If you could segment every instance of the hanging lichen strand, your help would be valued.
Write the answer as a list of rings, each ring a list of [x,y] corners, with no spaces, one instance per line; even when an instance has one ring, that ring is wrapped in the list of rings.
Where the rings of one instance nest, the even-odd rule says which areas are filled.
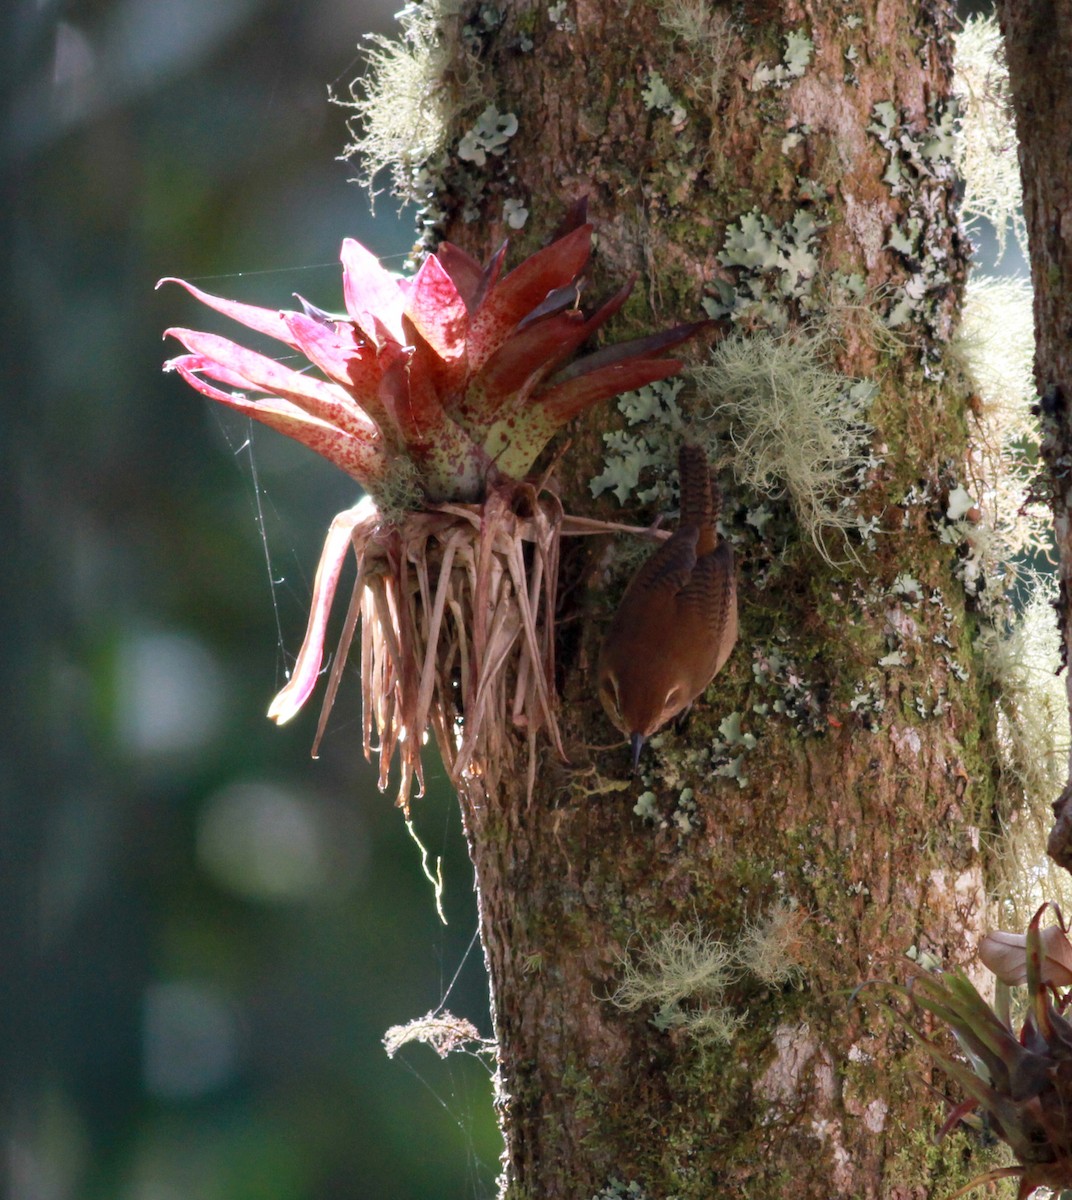
[[[406,806],[414,778],[423,785],[419,750],[430,723],[453,779],[502,761],[508,723],[526,729],[531,749],[541,729],[562,753],[555,720],[553,638],[559,535],[604,527],[564,516],[557,499],[526,479],[554,435],[577,414],[610,396],[674,374],[682,363],[660,356],[700,328],[694,323],[598,350],[571,363],[568,359],[626,302],[633,280],[586,316],[578,306],[593,235],[582,200],[573,207],[558,238],[504,276],[505,242],[485,269],[459,248],[444,242],[411,279],[395,278],[361,245],[348,239],[341,249],[346,316],[333,316],[302,300],[303,312],[264,309],[216,297],[177,280],[207,306],[304,354],[313,367],[299,372],[217,335],[183,328],[168,329],[188,351],[166,363],[199,391],[298,440],[345,470],[370,496],[332,521],[317,571],[307,632],[291,677],[268,711],[280,724],[295,715],[310,695],[321,669],[329,611],[347,553],[353,546],[359,571],[321,717],[319,739],[360,617],[364,752],[370,759],[376,730],[382,790],[396,749],[403,765],[398,801]]]

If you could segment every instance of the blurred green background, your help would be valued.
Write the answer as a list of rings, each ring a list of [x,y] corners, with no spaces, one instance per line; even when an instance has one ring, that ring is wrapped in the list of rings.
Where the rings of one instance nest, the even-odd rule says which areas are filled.
[[[499,1158],[486,1065],[412,1045],[390,1062],[379,1042],[387,1026],[411,1019],[445,1003],[489,1033],[486,980],[475,932],[472,880],[453,798],[440,773],[414,817],[431,855],[444,857],[448,927],[440,924],[416,848],[360,755],[359,698],[352,681],[339,699],[319,761],[309,759],[319,697],[293,725],[277,730],[263,715],[300,643],[315,564],[330,517],[355,500],[350,481],[303,449],[221,410],[160,369],[165,326],[224,327],[177,288],[152,289],[159,276],[178,275],[223,295],[285,307],[296,290],[323,307],[341,307],[338,243],[351,234],[398,266],[412,241],[414,223],[383,197],[373,220],[366,195],[336,158],[347,141],[346,114],[326,94],[347,96],[365,31],[390,28],[396,2],[304,4],[252,0],[103,0],[83,4],[15,1],[1,18],[4,303],[2,445],[4,747],[0,765],[4,1195],[15,1200],[306,1200],[313,1197],[490,1197]]]

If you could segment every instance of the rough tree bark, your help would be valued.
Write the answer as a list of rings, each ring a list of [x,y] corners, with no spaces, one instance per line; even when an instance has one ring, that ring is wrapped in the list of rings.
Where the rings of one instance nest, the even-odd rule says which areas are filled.
[[[565,547],[559,684],[569,765],[544,753],[532,801],[525,798],[523,737],[494,791],[471,779],[462,797],[492,988],[505,1152],[504,1194],[514,1200],[586,1199],[620,1179],[651,1197],[929,1197],[987,1167],[984,1150],[958,1133],[935,1151],[928,1140],[944,1113],[898,1034],[869,1003],[850,1003],[850,990],[864,979],[900,977],[903,952],[916,945],[950,964],[968,960],[985,917],[984,846],[995,822],[988,697],[974,661],[971,608],[940,530],[965,455],[965,391],[942,369],[941,352],[954,321],[967,248],[957,232],[952,180],[940,168],[950,83],[949,11],[943,2],[897,0],[861,5],[755,0],[720,9],[697,0],[575,0],[551,7],[504,0],[502,24],[482,37],[487,102],[519,118],[510,149],[438,196],[449,238],[485,258],[506,232],[525,253],[544,241],[568,203],[586,193],[599,236],[594,294],[635,269],[641,280],[616,332],[621,338],[697,317],[715,279],[740,278],[718,260],[729,229],[754,209],[781,231],[801,212],[815,221],[821,270],[809,297],[835,294],[838,275],[863,278],[862,300],[839,308],[837,367],[880,386],[870,416],[876,460],[857,500],[862,517],[878,520],[872,549],[857,541],[858,561],[831,567],[803,537],[773,550],[743,536],[747,499],[724,463],[729,529],[740,534],[741,639],[729,665],[683,724],[646,755],[644,783],[628,777],[628,755],[601,712],[592,677],[599,641],[628,572],[615,545]],[[610,1002],[624,968],[669,929],[732,943],[776,912],[791,913],[782,946],[802,976],[773,986],[745,972],[720,1000],[740,1023],[728,1045],[655,1024],[652,1006],[626,1013]],[[622,418],[604,413],[576,433],[556,472],[566,510],[622,517],[614,504],[592,498],[589,482],[603,467],[601,431]],[[758,740],[743,761],[747,782],[714,775],[707,752],[730,713]],[[872,315],[904,301],[908,312],[895,343],[878,334]],[[521,235],[502,225],[503,198],[523,198],[532,215]],[[792,326],[807,319],[801,293],[782,304]],[[653,792],[654,823],[633,812],[640,790]],[[688,13],[706,34],[696,44],[681,35]],[[463,220],[478,180],[481,221]],[[632,502],[627,515],[642,524],[657,514]]]
[[[1067,666],[1072,636],[1072,518],[1072,307],[1072,102],[1072,4],[1065,0],[1032,3],[1025,0],[999,0],[998,9],[1005,44],[1017,128],[1034,297],[1036,344],[1035,374],[1044,432],[1042,450],[1049,476],[1059,562],[1060,589],[1059,614],[1063,636],[1063,660]],[[1072,789],[1068,785],[1054,806],[1056,821],[1048,847],[1056,862],[1072,870]],[[1072,690],[1072,675],[1065,675]]]

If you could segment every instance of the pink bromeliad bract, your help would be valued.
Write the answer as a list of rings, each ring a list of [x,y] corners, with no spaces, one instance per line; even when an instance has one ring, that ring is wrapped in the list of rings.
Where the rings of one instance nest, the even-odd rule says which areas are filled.
[[[176,327],[168,330],[188,351],[166,363],[199,391],[303,443],[348,472],[374,499],[400,461],[411,463],[425,501],[479,501],[497,477],[523,479],[555,432],[592,404],[678,372],[680,361],[658,356],[684,341],[699,327],[691,324],[601,349],[570,363],[571,356],[626,302],[633,280],[587,316],[578,308],[582,276],[590,257],[592,229],[580,204],[574,209],[572,229],[504,275],[505,242],[485,269],[458,247],[444,242],[412,278],[397,278],[355,240],[344,240],[341,253],[346,318],[334,317],[302,301],[304,312],[266,309],[213,296],[183,281],[175,280],[206,305],[305,356],[316,371],[296,370],[218,335]]]

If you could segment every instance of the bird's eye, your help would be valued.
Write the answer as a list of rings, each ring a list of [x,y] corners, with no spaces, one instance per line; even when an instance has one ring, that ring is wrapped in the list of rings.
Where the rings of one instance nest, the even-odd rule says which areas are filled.
[[[668,710],[677,707],[680,703],[681,692],[679,687],[675,685],[668,692],[664,704],[664,710]]]

